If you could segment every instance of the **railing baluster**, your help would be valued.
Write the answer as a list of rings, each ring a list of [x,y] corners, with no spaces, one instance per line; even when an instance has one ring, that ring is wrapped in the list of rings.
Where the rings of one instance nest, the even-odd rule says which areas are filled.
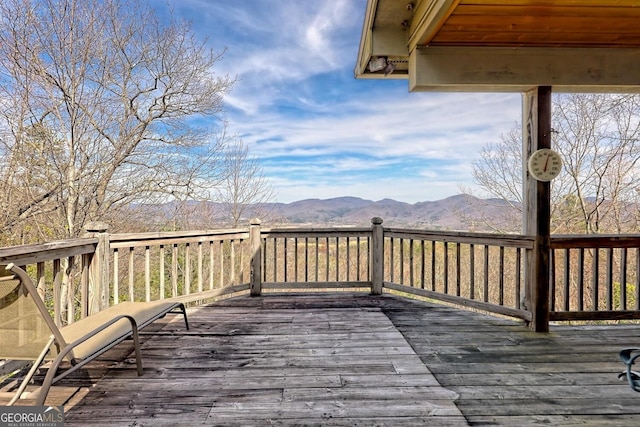
[[[245,283],[245,272],[244,267],[246,267],[245,260],[245,247],[248,243],[243,239],[239,239],[240,251],[239,272],[239,282],[241,283]]]
[[[577,299],[578,305],[578,310],[581,311],[583,310],[584,292],[584,248],[580,248],[578,252],[578,295]]]
[[[235,258],[236,252],[236,240],[232,238],[229,242],[230,257],[229,260],[230,267],[229,265],[230,278],[229,279],[230,285],[236,284],[236,262]]]
[[[283,253],[282,260],[282,271],[284,276],[283,281],[284,283],[291,281],[291,275],[289,270],[291,269],[291,264],[290,259],[291,255],[290,242],[290,237],[286,237],[281,240],[282,244]]]
[[[635,258],[636,262],[635,269],[635,297],[636,301],[635,308],[636,311],[640,311],[640,246],[635,251]]]
[[[54,317],[54,321],[57,326],[62,326],[62,321],[61,304],[62,298],[61,287],[62,283],[61,260],[57,258],[53,260],[53,295]]]
[[[308,237],[305,237],[304,244],[305,263],[304,270],[304,278],[305,282],[309,282],[308,277],[309,257],[309,252]]]
[[[346,276],[345,280],[348,281],[350,280],[350,237],[347,236],[346,241]]]
[[[399,263],[400,267],[399,278],[399,282],[402,284],[406,284],[404,272],[405,258],[405,253],[404,249],[405,243],[405,239],[401,238],[397,240],[399,240]]]
[[[431,291],[435,292],[436,290],[436,244],[435,240],[432,240],[431,243]]]
[[[145,301],[151,301],[150,284],[150,246],[145,246],[144,259],[145,259],[144,268],[144,275],[145,297]]]
[[[414,239],[410,239],[409,242],[409,265],[410,269],[409,274],[409,283],[411,287],[415,287],[414,278]]]
[[[595,312],[598,310],[599,292],[599,251],[597,248],[593,250],[592,273],[592,308]]]
[[[483,255],[484,257],[484,270],[483,291],[483,301],[488,303],[489,299],[489,245],[484,245]]]
[[[214,244],[212,240],[209,240],[208,244],[209,252],[208,274],[209,278],[209,290],[213,290],[215,286],[215,263]]]
[[[219,268],[219,280],[221,288],[226,286],[225,279],[225,266],[224,245],[225,241],[221,239],[218,243]]]
[[[135,279],[134,256],[134,247],[130,247],[128,252],[129,274],[128,273],[129,281],[128,285],[129,287],[129,301],[135,301],[134,285]]]
[[[63,283],[67,283],[66,295],[62,296],[67,299],[67,324],[72,324],[75,320],[75,286],[72,274],[72,271],[75,260],[75,256],[68,256],[67,259],[67,263],[64,269],[63,278]]]
[[[521,292],[522,280],[521,276],[522,268],[522,249],[518,247],[516,250],[516,263],[515,294],[515,306],[517,309],[521,309]],[[553,297],[552,300],[556,300]]]
[[[261,277],[261,281],[260,279],[261,284],[267,282],[268,278],[267,265],[268,265],[267,261],[269,258],[267,240],[267,238],[261,236]]]
[[[203,292],[203,258],[204,254],[203,253],[203,242],[198,242],[197,251],[197,284],[198,292]]]
[[[443,244],[443,254],[444,258],[443,265],[443,277],[444,289],[443,293],[448,295],[449,291],[449,259],[448,242],[444,241]]]
[[[173,243],[172,250],[172,275],[171,279],[172,285],[172,297],[178,296],[178,245]]]
[[[461,246],[459,242],[456,242],[456,267],[455,265],[456,271],[456,294],[457,296],[461,296]]]
[[[276,282],[278,281],[277,266],[277,238],[274,238],[273,241],[273,281]]]
[[[120,271],[119,262],[119,252],[118,248],[115,248],[113,254],[113,301],[114,305],[119,304],[119,269]]]
[[[620,298],[620,310],[627,310],[627,252],[627,248],[621,248],[620,251]]]
[[[500,246],[499,249],[499,305],[504,305],[504,246]]]
[[[316,269],[316,282],[318,282],[320,277],[320,238],[316,236],[316,263],[315,261]]]
[[[160,273],[159,281],[160,279],[159,288],[159,298],[164,300],[165,296],[165,246],[160,244],[159,251],[159,275]]]
[[[564,265],[564,304],[563,306],[565,311],[569,311],[570,309],[571,275],[571,266],[570,262],[571,258],[571,249],[567,248],[563,250],[565,254]]]
[[[425,250],[425,242],[424,240],[420,240],[421,254],[421,259],[420,266],[421,264],[420,278],[421,276],[420,283],[420,287],[421,289],[425,289],[425,277],[426,271]]]
[[[607,251],[606,266],[606,276],[607,302],[607,310],[613,310],[613,298],[614,294],[613,285],[613,249],[609,248]]]
[[[361,280],[361,239],[359,235],[357,238],[357,248],[356,253],[357,251],[356,257],[357,261],[356,262],[356,280],[359,281]]]
[[[190,295],[191,291],[191,250],[190,243],[186,243],[185,246],[184,276],[183,279],[184,284],[183,295]]]
[[[45,267],[44,262],[38,262],[36,265],[36,279],[35,281],[36,287],[41,298],[44,299],[46,292],[45,271]]]
[[[550,289],[549,293],[550,295],[550,299],[549,303],[551,311],[555,311],[555,302],[556,298],[555,297],[557,290],[557,282],[555,273],[557,269],[556,267],[557,261],[557,251],[552,249],[550,252],[550,257],[549,261],[550,265]]]
[[[394,253],[394,239],[393,237],[389,239],[390,245],[390,259],[389,266],[390,264],[389,273],[389,278],[390,282],[394,282],[394,272],[396,264]]]
[[[87,317],[90,313],[89,312],[89,264],[90,254],[82,254],[81,257],[81,262],[80,289],[81,311],[80,317],[83,318]]]
[[[340,280],[340,276],[339,271],[340,273],[339,262],[340,259],[339,254],[339,246],[340,248],[339,241],[339,237],[335,237],[335,246],[336,244],[335,251],[335,261],[336,269],[335,280],[338,281]]]
[[[325,270],[326,275],[325,282],[329,282],[330,261],[329,238],[328,236],[326,239],[325,252],[325,256],[326,272]]]
[[[475,245],[471,242],[469,249],[470,258],[469,261],[470,270],[469,277],[469,288],[470,286],[469,293],[469,297],[471,300],[475,299]]]
[[[298,256],[298,240],[297,236],[294,240],[294,245],[295,249],[294,256],[294,267],[293,278],[294,282],[298,282],[298,273],[300,266],[300,264]]]

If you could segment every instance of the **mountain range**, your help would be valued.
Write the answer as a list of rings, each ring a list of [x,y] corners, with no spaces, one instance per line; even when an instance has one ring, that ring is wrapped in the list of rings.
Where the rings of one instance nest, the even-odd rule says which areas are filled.
[[[267,203],[248,206],[244,213],[242,223],[253,217],[260,217],[264,226],[269,227],[273,224],[282,225],[343,226],[369,226],[373,217],[383,218],[385,227],[409,227],[445,230],[485,231],[497,226],[506,231],[519,231],[521,215],[518,204],[509,203],[501,199],[481,199],[467,194],[459,194],[441,200],[420,202],[412,204],[389,199],[373,201],[355,197],[342,197],[327,199],[306,199],[289,203]],[[224,207],[214,204],[212,211],[222,211]]]

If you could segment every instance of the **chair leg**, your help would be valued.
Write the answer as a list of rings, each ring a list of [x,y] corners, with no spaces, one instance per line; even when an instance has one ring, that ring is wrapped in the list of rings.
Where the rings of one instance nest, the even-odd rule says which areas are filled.
[[[142,361],[141,358],[141,351],[138,331],[136,327],[135,326],[132,330],[132,338],[134,342],[134,349],[136,360],[138,377],[143,375]]]
[[[186,309],[185,305],[182,302],[179,307],[185,323],[186,330],[189,330],[189,325],[187,316]]]
[[[46,346],[36,360],[34,361],[32,366],[20,385],[18,389],[13,397],[7,406],[12,406],[20,397],[26,388],[28,384],[35,374],[37,370],[50,350],[50,348],[53,343],[55,339],[51,337]]]
[[[184,319],[186,329],[189,330],[189,326],[188,319],[185,306],[184,303],[179,303],[175,306],[169,311],[167,313],[177,314],[181,314],[183,317],[183,321]]]
[[[72,348],[68,346],[59,353],[53,361],[48,369],[42,384],[41,389],[36,401],[36,406],[43,406],[47,396],[50,388],[57,378],[55,376],[56,373],[60,364],[67,355],[72,349]],[[67,373],[65,371],[65,376]]]

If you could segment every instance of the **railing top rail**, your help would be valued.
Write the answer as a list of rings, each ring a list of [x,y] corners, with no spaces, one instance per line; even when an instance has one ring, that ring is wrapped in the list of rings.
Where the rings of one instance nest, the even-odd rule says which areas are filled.
[[[111,248],[117,248],[143,246],[162,245],[205,242],[213,240],[236,239],[249,239],[249,231],[246,229],[222,229],[220,230],[179,231],[173,232],[132,233],[122,233],[109,235],[110,244]]]
[[[261,237],[264,238],[285,237],[289,237],[293,238],[298,237],[333,237],[337,236],[342,237],[350,237],[348,236],[359,237],[371,235],[372,230],[371,227],[325,227],[321,228],[313,227],[307,228],[265,228],[261,229]]]
[[[39,244],[35,244],[5,247],[0,249],[0,264],[6,264],[11,262],[17,265],[23,265],[30,264],[95,252],[95,249],[98,242],[98,238],[76,238]]]
[[[535,238],[532,236],[513,234],[502,234],[486,233],[464,232],[423,230],[392,228],[384,228],[385,237],[409,238],[445,242],[463,243],[500,246],[509,247],[518,247],[532,250]]]
[[[640,247],[640,234],[628,234],[624,235],[606,234],[600,234],[598,235],[552,235],[550,244],[552,249],[574,248],[636,248]]]

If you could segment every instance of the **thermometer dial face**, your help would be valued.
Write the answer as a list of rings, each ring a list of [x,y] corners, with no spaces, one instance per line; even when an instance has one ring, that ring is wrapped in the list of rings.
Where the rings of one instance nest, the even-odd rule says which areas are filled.
[[[528,163],[528,169],[530,173],[536,180],[543,181],[550,181],[559,175],[562,169],[562,161],[558,152],[548,148],[536,150],[530,157]]]

